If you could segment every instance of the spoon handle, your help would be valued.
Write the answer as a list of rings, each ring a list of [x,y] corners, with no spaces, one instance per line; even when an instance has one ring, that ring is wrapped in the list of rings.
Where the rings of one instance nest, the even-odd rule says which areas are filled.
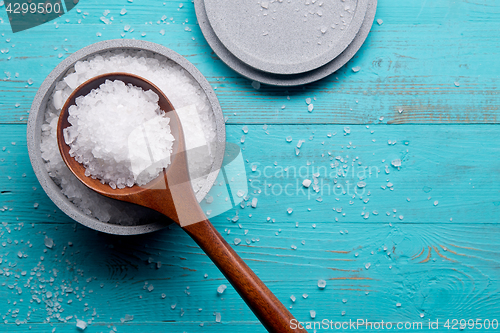
[[[299,323],[288,310],[245,263],[232,248],[223,238],[214,227],[208,220],[182,227],[188,233],[215,264],[225,276],[269,332],[283,333],[300,332],[308,332],[304,329],[299,329]]]

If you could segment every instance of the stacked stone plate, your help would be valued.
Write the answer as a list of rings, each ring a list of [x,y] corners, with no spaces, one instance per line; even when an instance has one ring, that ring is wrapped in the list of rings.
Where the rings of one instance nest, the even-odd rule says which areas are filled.
[[[196,15],[202,31],[207,41],[216,54],[231,68],[247,78],[263,83],[280,86],[291,86],[304,84],[316,81],[334,72],[350,60],[359,49],[367,37],[373,22],[378,0],[303,0],[299,1],[285,0],[257,0],[245,1],[223,0],[195,0]]]

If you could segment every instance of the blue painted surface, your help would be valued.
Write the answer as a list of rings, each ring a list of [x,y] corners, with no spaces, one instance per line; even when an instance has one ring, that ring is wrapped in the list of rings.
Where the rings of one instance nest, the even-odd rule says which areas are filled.
[[[176,226],[153,234],[134,237],[107,236],[74,223],[52,204],[40,188],[29,163],[25,138],[27,113],[37,89],[48,73],[67,55],[89,44],[105,39],[132,38],[153,41],[174,49],[196,65],[214,87],[226,117],[228,141],[242,145],[252,197],[258,198],[257,208],[237,208],[215,218],[212,222],[231,244],[238,237],[243,243],[233,247],[299,320],[311,321],[310,310],[317,311],[316,322],[326,319],[336,321],[365,319],[375,322],[423,322],[423,328],[410,331],[448,331],[445,320],[462,319],[500,320],[500,245],[499,238],[500,188],[500,133],[497,123],[499,110],[500,4],[495,1],[380,1],[376,19],[383,19],[383,25],[375,23],[366,42],[354,59],[332,76],[303,87],[253,89],[250,82],[230,70],[212,53],[199,30],[192,2],[114,1],[102,2],[83,0],[71,12],[53,22],[12,35],[4,8],[0,6],[0,76],[0,179],[0,316],[0,331],[69,332],[75,331],[76,317],[92,321],[85,332],[154,332],[263,332],[262,327],[231,286],[219,297],[215,289],[227,281],[189,237]],[[305,177],[311,179],[317,171],[320,194],[300,185]],[[313,113],[309,113],[304,99],[316,97]],[[100,22],[104,10],[110,10],[111,24]],[[240,144],[243,124],[249,127],[244,144]],[[51,250],[44,245],[45,236],[55,240]],[[328,282],[324,291],[316,287],[319,278]],[[294,149],[299,140],[305,140],[297,157]],[[438,330],[427,327],[429,320],[440,323]],[[356,185],[362,177],[367,185],[361,189]],[[222,323],[215,323],[216,312],[221,313]],[[124,26],[129,24],[135,31],[125,33]],[[390,163],[401,158],[400,169]],[[134,315],[133,320],[122,322],[126,315]],[[467,331],[492,331],[475,327]],[[229,221],[238,213],[238,223]],[[350,69],[360,65],[358,74]]]

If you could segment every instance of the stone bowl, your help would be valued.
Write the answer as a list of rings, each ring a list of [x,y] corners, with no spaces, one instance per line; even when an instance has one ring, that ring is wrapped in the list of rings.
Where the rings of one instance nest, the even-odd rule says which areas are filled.
[[[222,164],[225,148],[225,124],[221,108],[215,93],[209,83],[193,64],[177,53],[161,45],[146,41],[122,39],[103,41],[90,45],[75,52],[61,62],[46,78],[38,90],[31,107],[27,128],[27,144],[31,163],[34,171],[43,189],[49,197],[63,212],[76,221],[90,228],[107,233],[121,235],[130,235],[147,233],[162,229],[172,222],[168,220],[156,220],[140,224],[129,226],[103,222],[93,217],[86,215],[63,194],[60,187],[52,180],[48,173],[41,155],[40,145],[41,141],[41,130],[47,103],[55,87],[56,83],[62,79],[77,61],[84,60],[96,54],[114,50],[146,50],[165,57],[178,64],[196,80],[206,95],[211,105],[216,124],[216,147],[215,158],[209,175],[196,196],[199,202],[205,197],[214,183]],[[117,201],[117,205],[125,204]]]

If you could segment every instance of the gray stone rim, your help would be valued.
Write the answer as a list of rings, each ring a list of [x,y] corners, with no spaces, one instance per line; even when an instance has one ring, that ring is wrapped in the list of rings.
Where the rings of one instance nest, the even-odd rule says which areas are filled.
[[[119,49],[129,49],[150,51],[164,56],[180,65],[198,82],[206,94],[214,114],[216,123],[217,151],[211,171],[205,184],[196,195],[199,202],[206,196],[216,179],[223,160],[225,148],[225,126],[223,114],[215,92],[207,80],[195,66],[179,54],[161,45],[152,42],[126,39],[115,39],[92,44],[73,53],[56,66],[43,82],[37,92],[32,104],[27,125],[27,143],[30,161],[36,176],[42,187],[52,201],[67,215],[76,221],[90,228],[110,234],[125,235],[133,235],[151,232],[164,228],[170,224],[158,222],[134,226],[125,226],[102,222],[86,215],[73,205],[49,176],[46,170],[44,162],[41,157],[40,145],[41,139],[41,126],[44,120],[45,105],[56,84],[77,61],[87,58],[97,53]]]
[[[305,73],[290,75],[283,75],[264,72],[256,69],[244,63],[225,48],[216,35],[209,23],[208,19],[204,6],[204,0],[194,0],[197,18],[203,34],[208,43],[213,50],[225,64],[235,71],[248,79],[257,81],[265,84],[284,87],[301,85],[311,83],[320,80],[333,73],[343,66],[353,57],[363,44],[369,33],[373,23],[375,16],[377,4],[377,0],[372,0],[368,3],[364,21],[358,33],[349,46],[337,57],[327,64],[314,70]]]

